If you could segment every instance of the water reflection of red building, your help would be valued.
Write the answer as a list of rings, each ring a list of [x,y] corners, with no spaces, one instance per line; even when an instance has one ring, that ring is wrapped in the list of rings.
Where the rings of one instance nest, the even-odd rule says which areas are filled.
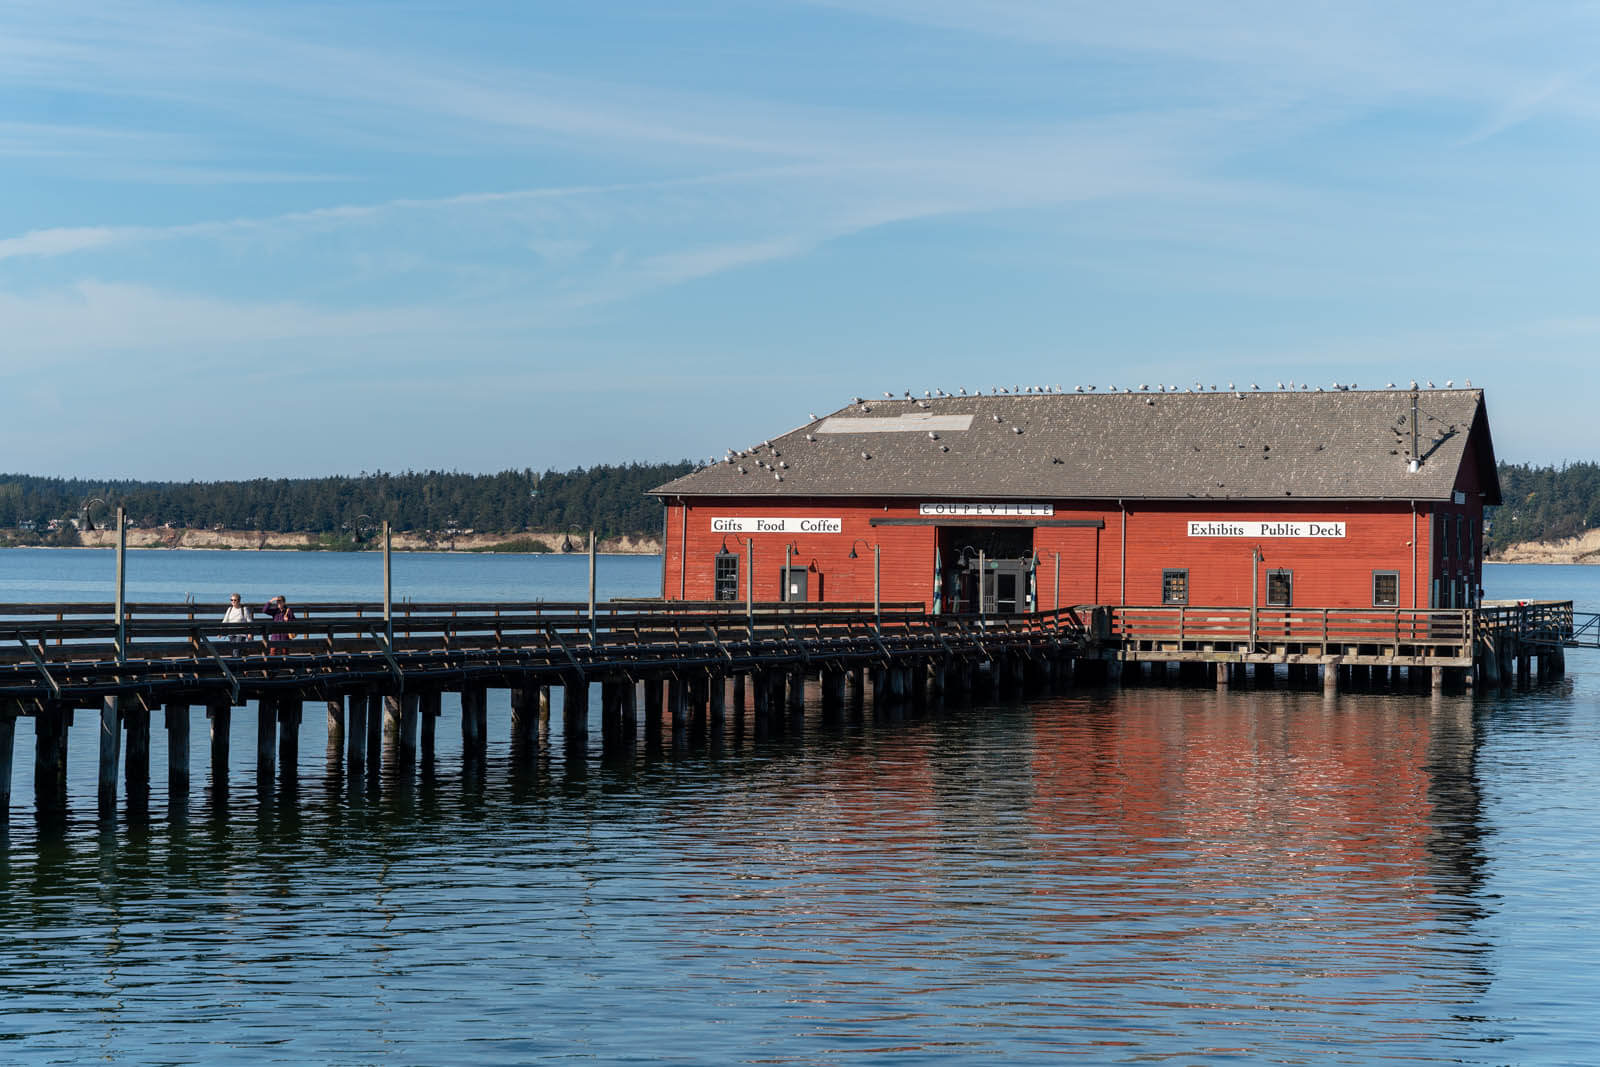
[[[1320,697],[1284,692],[1211,694],[1188,691],[1133,689],[1084,713],[1037,716],[1031,769],[1035,791],[1031,816],[1041,847],[1067,860],[1127,873],[1129,861],[1147,861],[1187,880],[1194,887],[1234,897],[1241,888],[1297,885],[1321,898],[1337,882],[1362,895],[1380,888],[1389,898],[1427,893],[1434,825],[1430,769],[1436,717],[1447,712],[1424,703],[1388,696],[1324,702]],[[1093,847],[1080,844],[1078,831],[1093,831]]]

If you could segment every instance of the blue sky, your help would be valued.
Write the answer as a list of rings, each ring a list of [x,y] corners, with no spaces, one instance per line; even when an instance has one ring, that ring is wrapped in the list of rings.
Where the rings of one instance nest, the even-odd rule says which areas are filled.
[[[1500,458],[1539,462],[1600,457],[1600,420],[1592,414],[1600,268],[1600,8],[1591,3],[1076,3],[1047,0],[750,0],[743,2],[428,2],[200,4],[121,0],[6,0],[0,27],[0,470],[111,477],[222,478],[430,468],[475,471],[721,455],[862,395],[1014,384],[1453,381],[1487,388]]]

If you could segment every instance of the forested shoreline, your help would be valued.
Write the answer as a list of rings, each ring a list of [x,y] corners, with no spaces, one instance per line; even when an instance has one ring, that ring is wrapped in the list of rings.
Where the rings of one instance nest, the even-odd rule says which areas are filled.
[[[1492,556],[1515,544],[1557,541],[1580,536],[1589,530],[1600,526],[1600,463],[1582,462],[1540,467],[1502,462],[1499,467],[1503,504],[1491,512],[1485,545]]]
[[[661,504],[646,491],[694,469],[691,462],[603,465],[564,471],[507,470],[491,475],[436,471],[379,472],[317,478],[174,482],[82,479],[0,473],[0,544],[76,544],[78,530],[106,527],[117,505],[124,506],[134,527],[305,533],[335,545],[346,538],[359,545],[387,519],[394,531],[444,535],[471,531],[509,537],[532,532],[595,531],[602,538],[659,538]],[[1503,506],[1490,510],[1485,545],[1492,556],[1518,544],[1564,540],[1600,527],[1600,463],[1584,462],[1545,466],[1500,463]]]
[[[217,529],[313,534],[332,541],[363,542],[387,520],[395,531],[441,533],[474,532],[510,535],[535,531],[594,531],[602,538],[660,536],[661,504],[646,491],[694,469],[690,462],[603,465],[560,472],[527,469],[488,474],[431,471],[381,472],[319,478],[194,482],[103,480],[0,474],[0,544],[76,544],[78,531],[106,527],[120,504],[136,528]]]

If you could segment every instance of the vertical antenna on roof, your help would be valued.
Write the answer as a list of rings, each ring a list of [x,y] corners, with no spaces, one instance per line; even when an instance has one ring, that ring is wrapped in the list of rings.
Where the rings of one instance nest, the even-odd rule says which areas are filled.
[[[1419,392],[1414,386],[1410,394],[1411,408],[1410,426],[1411,442],[1411,464],[1413,472],[1420,464],[1420,456],[1418,447]]]

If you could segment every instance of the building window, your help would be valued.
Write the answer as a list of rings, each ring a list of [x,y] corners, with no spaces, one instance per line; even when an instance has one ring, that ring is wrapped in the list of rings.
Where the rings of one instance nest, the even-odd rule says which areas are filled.
[[[1188,603],[1188,569],[1164,569],[1162,573],[1162,604],[1181,605]]]
[[[1399,573],[1394,571],[1374,571],[1372,575],[1372,602],[1374,607],[1399,607]]]
[[[729,553],[719,553],[715,558],[714,599],[718,601],[736,601],[739,597],[739,556]]]
[[[1289,607],[1292,603],[1292,571],[1284,570],[1269,570],[1266,576],[1266,606],[1281,607]]]

